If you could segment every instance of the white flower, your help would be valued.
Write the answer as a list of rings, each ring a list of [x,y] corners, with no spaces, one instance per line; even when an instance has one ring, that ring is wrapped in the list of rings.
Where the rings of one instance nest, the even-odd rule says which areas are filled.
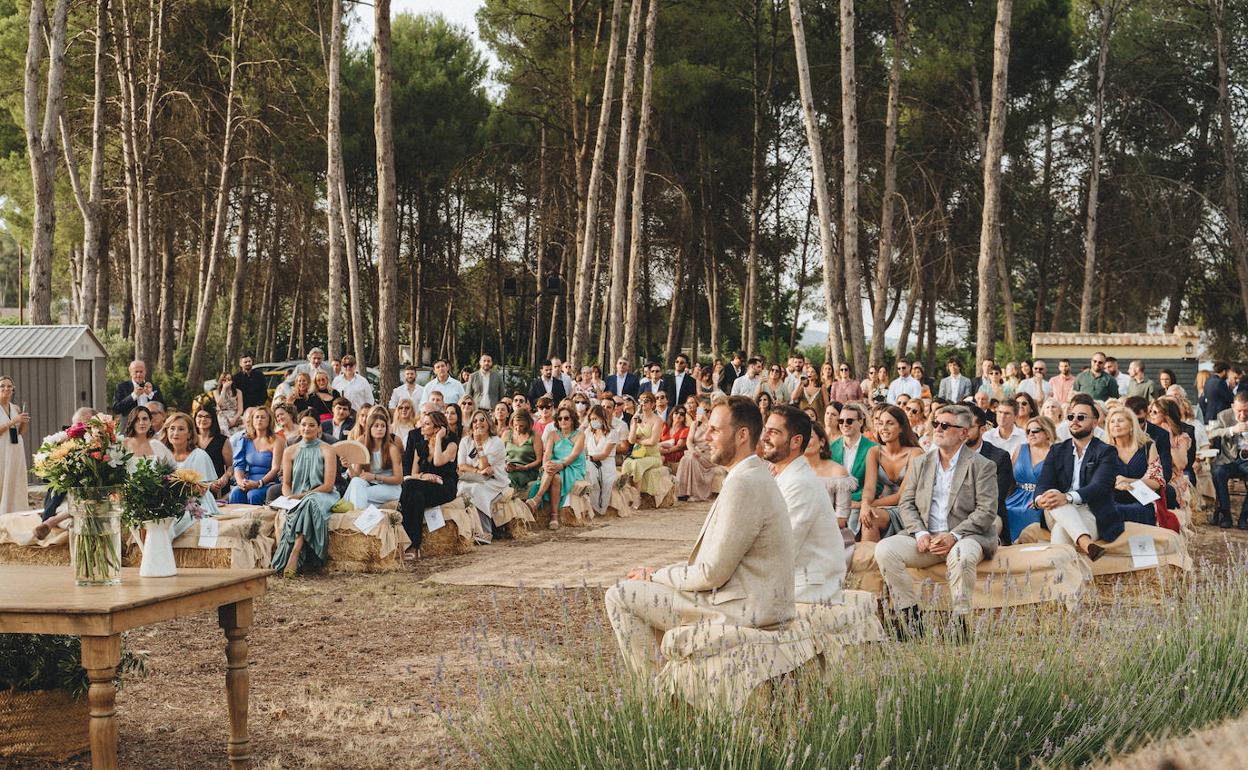
[[[45,444],[59,444],[64,442],[68,439],[68,435],[64,430],[48,436],[43,439]]]

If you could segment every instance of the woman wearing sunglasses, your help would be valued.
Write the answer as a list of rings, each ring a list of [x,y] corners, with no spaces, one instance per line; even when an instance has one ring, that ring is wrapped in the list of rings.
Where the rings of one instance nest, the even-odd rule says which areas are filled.
[[[457,460],[459,477],[457,493],[461,496],[467,496],[478,511],[483,530],[492,538],[493,533],[492,507],[494,502],[511,483],[506,470],[506,448],[503,441],[496,436],[492,419],[488,413],[482,410],[475,410],[469,420],[470,434],[460,443]]]
[[[585,435],[578,428],[579,422],[575,409],[567,405],[561,405],[555,412],[554,428],[546,435],[544,455],[548,458],[544,464],[541,478],[532,484],[526,504],[536,513],[542,502],[548,502],[551,515],[550,530],[559,530],[559,511],[567,505],[567,499],[573,484],[586,478]],[[652,395],[649,402],[653,405]]]
[[[1042,512],[1033,506],[1036,487],[1051,447],[1056,442],[1056,428],[1048,418],[1038,416],[1025,420],[1024,425],[1025,443],[1016,449],[1013,456],[1013,470],[1016,486],[1006,500],[1009,542],[1015,542],[1024,527],[1040,521]]]

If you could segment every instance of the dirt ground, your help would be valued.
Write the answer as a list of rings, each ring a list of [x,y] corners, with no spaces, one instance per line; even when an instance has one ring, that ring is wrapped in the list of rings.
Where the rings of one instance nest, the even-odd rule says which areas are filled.
[[[250,730],[255,767],[265,770],[296,768],[456,768],[474,765],[435,710],[445,708],[469,714],[481,703],[481,689],[498,670],[517,671],[535,658],[544,676],[558,673],[562,663],[584,655],[589,647],[614,648],[598,589],[548,590],[440,585],[423,581],[433,572],[485,562],[501,549],[523,549],[552,540],[572,542],[582,530],[563,529],[518,542],[501,541],[464,556],[423,560],[404,572],[381,575],[342,575],[270,580],[269,592],[257,602],[250,642]],[[121,767],[169,770],[225,766],[224,638],[213,615],[207,613],[137,630],[126,637],[128,646],[148,653],[146,677],[130,679],[117,698]],[[1226,564],[1235,549],[1248,548],[1248,532],[1200,527],[1191,548],[1198,562]],[[86,755],[64,767],[87,768],[90,760]],[[0,767],[42,767],[25,762]],[[634,541],[618,540],[622,549]]]

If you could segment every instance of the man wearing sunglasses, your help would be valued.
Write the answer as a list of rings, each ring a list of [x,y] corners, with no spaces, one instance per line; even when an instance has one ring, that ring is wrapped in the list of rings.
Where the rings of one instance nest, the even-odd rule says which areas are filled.
[[[1101,401],[1119,397],[1118,383],[1115,377],[1106,370],[1107,356],[1101,352],[1097,352],[1091,357],[1089,369],[1082,372],[1075,378],[1074,388],[1075,392],[1090,395],[1094,400]]]
[[[857,487],[852,496],[853,508],[858,508],[861,501],[866,474],[866,461],[868,450],[877,444],[862,435],[865,425],[866,412],[858,403],[846,403],[841,409],[838,420],[838,425],[841,435],[830,443],[831,459],[846,468],[858,481]],[[877,484],[876,495],[882,487]]]
[[[1036,490],[1034,505],[1045,512],[1040,524],[1051,531],[1053,543],[1075,545],[1076,549],[1094,561],[1103,555],[1104,549],[1094,541],[1112,542],[1124,532],[1122,515],[1113,503],[1113,490],[1121,467],[1116,450],[1093,435],[1098,415],[1092,397],[1078,392],[1073,398],[1066,415],[1072,437],[1053,446],[1044,464]]]
[[[1031,367],[1031,376],[1020,383],[1016,392],[1028,393],[1039,404],[1052,395],[1052,386],[1045,378],[1047,366],[1043,360],[1035,360]]]
[[[922,383],[918,380],[911,376],[911,366],[909,362],[903,359],[899,359],[896,364],[897,377],[888,385],[887,402],[891,404],[898,404],[898,398],[902,395],[912,398],[920,398],[922,394]]]
[[[924,568],[945,562],[953,612],[961,619],[963,633],[967,633],[966,615],[970,614],[977,564],[994,556],[999,543],[999,526],[996,469],[993,463],[965,446],[975,418],[966,406],[952,405],[939,408],[933,420],[933,443],[937,449],[914,458],[897,508],[905,526],[902,532],[880,541],[874,555],[883,578],[888,586],[897,623],[902,637],[922,632],[922,621],[918,614],[918,586],[906,567]]]

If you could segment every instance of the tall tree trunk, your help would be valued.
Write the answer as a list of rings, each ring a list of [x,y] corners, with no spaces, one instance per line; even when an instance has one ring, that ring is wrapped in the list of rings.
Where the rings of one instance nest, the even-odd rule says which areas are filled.
[[[98,262],[96,272],[96,294],[97,298],[94,319],[92,326],[98,330],[107,330],[109,325],[111,297],[110,252],[110,221],[102,210],[99,222],[97,256]]]
[[[1106,4],[1100,7],[1101,25],[1098,37],[1098,56],[1095,76],[1091,158],[1090,162],[1084,243],[1084,275],[1080,313],[1079,332],[1085,334],[1090,331],[1093,311],[1093,296],[1097,255],[1096,251],[1097,221],[1099,198],[1099,178],[1101,162],[1105,81],[1109,42],[1117,4],[1115,0],[1107,0]]]
[[[31,170],[34,204],[29,274],[29,298],[31,322],[35,324],[49,324],[53,322],[51,310],[51,279],[55,224],[55,200],[56,132],[59,124],[63,103],[65,64],[65,43],[69,0],[56,0],[47,41],[48,70],[46,80],[46,93],[41,107],[40,100],[45,84],[41,74],[45,53],[45,28],[48,24],[45,0],[32,0],[29,13],[28,44],[25,62],[24,89],[24,124],[29,162]]]
[[[876,267],[874,295],[872,340],[870,349],[871,361],[875,366],[884,364],[887,303],[893,247],[894,198],[897,190],[896,150],[899,114],[899,96],[901,72],[901,60],[906,32],[903,5],[904,0],[894,0],[893,5],[895,33],[889,72],[884,144],[883,187],[879,240],[879,254]]]
[[[624,297],[624,330],[620,348],[615,355],[631,361],[636,360],[638,307],[637,287],[640,261],[646,257],[641,250],[644,217],[645,181],[651,112],[652,78],[658,12],[660,0],[649,0],[645,26],[645,46],[643,58],[643,78],[636,146],[633,167],[633,183],[631,197],[631,219],[627,278]]]
[[[686,247],[682,246],[678,251],[673,282],[673,293],[669,305],[668,326],[664,349],[664,362],[665,366],[671,365],[680,347],[681,342],[678,332],[678,315],[682,304],[681,297],[684,285],[684,268],[687,260]]]
[[[599,116],[598,131],[586,194],[584,232],[584,251],[581,255],[576,278],[575,304],[570,349],[568,358],[577,367],[583,362],[589,351],[590,323],[590,293],[596,259],[598,202],[601,184],[602,168],[611,113],[611,106],[618,55],[618,33],[622,4],[622,0],[613,0],[607,60],[604,75],[603,97]]]
[[[843,256],[845,283],[844,294],[848,316],[847,336],[852,350],[855,372],[864,372],[868,366],[862,305],[862,267],[858,252],[858,133],[856,99],[855,50],[855,21],[854,0],[840,0],[841,80],[842,116],[844,149],[843,166]]]
[[[1211,13],[1218,74],[1218,102],[1221,126],[1223,171],[1224,214],[1226,218],[1231,241],[1231,254],[1239,280],[1241,299],[1246,319],[1248,317],[1248,242],[1241,217],[1238,184],[1238,175],[1235,156],[1235,134],[1233,125],[1228,65],[1228,48],[1226,29],[1226,9],[1224,0],[1209,0]]]
[[[994,243],[999,225],[1001,167],[1007,106],[1006,97],[1012,4],[1012,0],[998,0],[994,39],[994,59],[990,117],[983,168],[984,196],[977,275],[978,287],[976,358],[981,361],[993,356],[995,335],[994,310],[991,303],[991,286],[994,279]]]
[[[800,0],[789,0],[789,6],[793,33],[800,98],[808,146],[811,158],[813,187],[818,211],[821,252],[823,261],[823,284],[826,316],[831,344],[827,358],[833,361],[841,360],[843,354],[837,329],[835,289],[837,268],[835,258],[835,247],[831,224],[833,212],[828,190],[821,139],[814,106],[802,18]]]
[[[378,355],[382,395],[389,394],[398,384],[397,364],[398,348],[397,263],[398,255],[397,198],[391,101],[391,58],[390,0],[376,0],[374,17],[375,95],[374,111],[378,197],[378,224],[379,236],[377,273],[378,279]],[[360,298],[353,294],[356,304]],[[362,348],[356,355],[363,356]]]
[[[612,361],[621,355],[623,347],[627,274],[626,257],[626,221],[628,209],[628,181],[630,165],[633,111],[632,99],[637,51],[640,32],[643,0],[632,0],[631,4],[621,96],[621,110],[616,172],[610,265],[609,310],[605,315],[608,334],[607,348]],[[607,357],[600,355],[598,360],[605,363]]]
[[[1052,254],[1056,207],[1052,197],[1053,117],[1056,105],[1054,99],[1055,83],[1050,83],[1048,95],[1048,109],[1046,109],[1041,189],[1041,195],[1043,202],[1043,239],[1037,272],[1038,276],[1032,329],[1038,331],[1044,328],[1045,312],[1050,278],[1049,274]]]
[[[328,262],[327,302],[327,355],[332,360],[341,356],[344,293],[342,277],[343,261],[343,230],[340,177],[341,167],[339,161],[342,152],[340,118],[341,88],[341,62],[343,41],[342,0],[331,0],[331,24],[328,56],[327,149],[326,198]]]
[[[176,348],[174,322],[176,295],[176,256],[174,248],[174,235],[172,222],[165,222],[162,232],[161,250],[160,315],[158,366],[161,371],[173,371]]]
[[[236,358],[241,344],[241,330],[243,315],[244,287],[247,273],[247,261],[251,238],[251,220],[252,192],[250,182],[250,165],[245,160],[242,165],[241,178],[241,200],[239,206],[239,218],[235,265],[230,294],[230,308],[227,323],[223,367],[229,368]]]
[[[750,27],[752,48],[751,87],[753,120],[751,135],[751,182],[748,247],[745,271],[745,281],[741,294],[741,337],[742,347],[748,356],[756,354],[758,259],[762,200],[764,139],[763,134],[763,114],[765,97],[761,83],[760,18],[759,0],[750,0]]]
[[[247,11],[247,0],[233,0],[231,7],[231,33],[226,100],[226,111],[215,199],[215,211],[205,279],[197,313],[194,337],[188,366],[187,381],[192,388],[197,388],[202,378],[209,329],[216,300],[217,277],[227,221],[233,143],[235,131],[235,111],[236,89],[239,66],[238,57],[244,34]]]
[[[802,240],[795,300],[792,307],[793,312],[788,343],[788,349],[791,351],[796,349],[798,340],[797,334],[800,321],[801,309],[805,300],[805,292],[811,227],[815,206],[815,200],[812,188],[809,195]]]

